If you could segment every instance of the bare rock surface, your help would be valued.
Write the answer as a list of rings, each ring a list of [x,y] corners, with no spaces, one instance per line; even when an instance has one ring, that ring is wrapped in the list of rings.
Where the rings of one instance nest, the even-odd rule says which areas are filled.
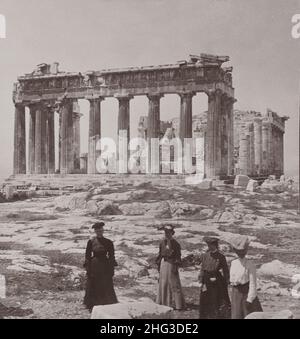
[[[118,266],[115,271],[115,285],[119,300],[138,301],[142,298],[155,299],[158,281],[158,273],[155,260],[163,233],[157,229],[166,222],[175,224],[175,236],[182,246],[183,266],[180,270],[180,276],[189,311],[178,313],[172,311],[163,317],[197,319],[199,294],[198,277],[200,255],[207,249],[202,237],[209,235],[220,237],[220,247],[230,263],[235,257],[228,243],[232,234],[247,234],[251,240],[249,256],[255,263],[258,269],[258,293],[265,311],[278,312],[290,308],[296,319],[300,317],[298,280],[294,277],[300,274],[298,263],[300,243],[300,221],[297,212],[297,193],[288,189],[281,193],[269,189],[247,192],[244,187],[222,186],[215,190],[204,190],[196,185],[185,185],[165,179],[156,183],[144,182],[139,178],[116,182],[111,176],[106,180],[94,178],[88,180],[78,179],[66,179],[64,194],[58,197],[36,197],[11,203],[0,203],[0,269],[7,279],[7,309],[17,310],[9,315],[0,312],[0,316],[30,318],[90,318],[89,312],[82,305],[85,281],[85,272],[83,268],[84,255],[87,242],[93,235],[91,224],[102,219],[106,224],[105,236],[114,241]],[[155,317],[160,317],[159,312],[154,311]],[[61,186],[55,179],[53,185]]]
[[[294,275],[300,274],[300,267],[295,265],[284,263],[279,260],[274,260],[274,261],[267,263],[263,264],[258,270],[258,274],[262,276],[277,276],[291,279]]]

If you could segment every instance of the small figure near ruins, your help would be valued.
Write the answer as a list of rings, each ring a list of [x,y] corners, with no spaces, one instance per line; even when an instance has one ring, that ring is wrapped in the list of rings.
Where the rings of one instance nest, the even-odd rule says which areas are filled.
[[[234,251],[239,257],[231,263],[230,276],[230,281],[232,286],[232,319],[244,319],[249,314],[253,312],[261,312],[263,311],[257,295],[256,282],[256,270],[255,265],[253,262],[246,258],[250,241],[247,236],[238,235],[233,237],[230,241]]]
[[[182,291],[178,268],[181,263],[181,245],[172,237],[175,233],[173,225],[165,225],[163,229],[165,233],[165,239],[160,243],[159,250],[159,254],[156,261],[160,273],[159,278],[159,282],[157,300],[157,304],[173,307],[173,301],[175,304],[175,310],[185,310],[185,304],[184,297]]]
[[[215,319],[228,318],[230,313],[230,301],[228,293],[229,275],[229,270],[225,256],[218,250],[218,239],[213,237],[203,237],[208,246],[208,251],[201,256],[201,264],[199,276],[200,290],[200,294],[199,313],[200,319]]]
[[[87,272],[87,276],[86,293],[84,299],[84,303],[90,311],[95,305],[104,305],[117,303],[118,301],[115,293],[113,284],[114,268],[117,264],[115,258],[113,242],[103,236],[105,223],[101,222],[93,225],[96,236],[89,240],[87,244],[85,260],[84,266]]]

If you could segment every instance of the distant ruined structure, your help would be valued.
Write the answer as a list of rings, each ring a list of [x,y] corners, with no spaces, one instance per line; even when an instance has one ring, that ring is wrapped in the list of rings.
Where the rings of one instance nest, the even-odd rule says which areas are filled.
[[[282,117],[268,108],[266,114],[263,115],[259,112],[234,110],[234,123],[233,127],[234,141],[233,157],[234,161],[234,175],[241,174],[252,176],[263,176],[274,175],[279,176],[284,173],[284,144],[285,122],[289,119],[286,116]],[[205,142],[207,142],[207,119],[208,111],[193,116],[192,122],[193,140],[204,134]],[[173,139],[179,136],[180,121],[178,118],[174,118],[169,121],[161,121],[160,128],[161,138],[165,137]],[[141,117],[139,124],[139,136],[147,138],[147,117]],[[195,161],[196,151],[194,142],[193,155],[193,164]]]

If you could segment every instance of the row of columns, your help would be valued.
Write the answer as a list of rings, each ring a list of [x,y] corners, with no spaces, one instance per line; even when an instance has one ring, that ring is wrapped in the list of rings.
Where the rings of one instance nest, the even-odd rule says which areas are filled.
[[[73,109],[75,100],[66,98],[58,102],[56,106],[43,103],[30,104],[29,143],[29,174],[53,174],[55,170],[55,155],[54,112],[58,112],[60,116],[59,141],[59,166],[61,174],[69,174],[80,168],[80,114]],[[205,151],[205,171],[206,177],[213,178],[233,174],[233,99],[226,96],[219,90],[208,93],[208,116]],[[88,174],[97,174],[96,163],[98,156],[97,144],[101,136],[101,103],[104,98],[91,96],[86,98],[90,102],[89,120],[88,169]],[[14,174],[26,174],[25,107],[17,104],[15,112],[15,141]],[[194,92],[182,92],[180,96],[181,100],[179,136],[184,146],[185,139],[192,139],[193,135],[192,124],[192,99],[195,94]],[[158,93],[148,94],[149,104],[147,138],[150,146],[152,138],[160,138],[160,99],[164,96]],[[129,95],[120,95],[115,97],[119,100],[118,129],[118,135],[122,131],[127,131],[128,143],[130,138],[130,100],[134,97]],[[149,164],[155,155],[151,154],[151,146],[149,149]],[[157,174],[157,168],[153,171]]]
[[[239,173],[247,175],[266,175],[270,174],[281,175],[284,171],[284,143],[283,139],[284,131],[273,125],[269,121],[258,118],[255,118],[253,123],[247,123],[244,127],[240,134],[239,147]]]
[[[59,168],[61,173],[69,173],[75,170],[80,170],[80,121],[81,114],[73,110],[74,104],[74,100],[65,100],[56,104],[44,102],[32,103],[27,105],[15,104],[15,111],[14,163],[14,174],[26,174],[27,171],[29,174],[55,174],[55,112],[59,113]],[[29,106],[29,126],[28,147],[28,172],[26,163],[26,145],[25,106]]]

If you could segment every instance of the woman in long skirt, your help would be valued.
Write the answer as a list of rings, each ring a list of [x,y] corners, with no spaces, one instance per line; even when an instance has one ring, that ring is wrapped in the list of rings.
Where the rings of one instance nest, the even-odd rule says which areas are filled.
[[[159,254],[156,261],[158,265],[159,273],[159,282],[157,298],[157,303],[163,305],[171,307],[175,306],[174,308],[177,310],[181,310],[185,309],[185,304],[184,297],[182,291],[178,268],[181,263],[181,249],[180,244],[172,237],[175,233],[173,225],[166,225],[164,228],[165,234],[165,238],[160,244],[159,250]]]
[[[84,266],[87,272],[87,278],[86,291],[84,299],[84,303],[90,311],[94,306],[99,305],[113,304],[118,302],[114,289],[113,283],[114,269],[117,264],[115,260],[114,249],[113,243],[108,239],[104,238],[103,234],[104,232],[104,222],[93,224],[96,236],[89,240],[87,244],[85,260]]]
[[[247,236],[233,236],[230,241],[234,251],[237,254],[238,258],[231,263],[230,276],[230,280],[232,287],[232,298],[231,302],[232,306],[231,311],[232,314],[231,319],[244,319],[249,314],[253,312],[261,312],[263,311],[257,295],[256,267],[252,261],[246,258],[250,241]]]
[[[218,239],[213,237],[204,237],[204,241],[208,244],[208,249],[206,253],[202,254],[201,259],[201,263],[199,276],[200,290],[199,315],[200,319],[215,319],[230,318],[230,301],[228,293],[229,275],[229,270],[225,256],[218,250]]]

